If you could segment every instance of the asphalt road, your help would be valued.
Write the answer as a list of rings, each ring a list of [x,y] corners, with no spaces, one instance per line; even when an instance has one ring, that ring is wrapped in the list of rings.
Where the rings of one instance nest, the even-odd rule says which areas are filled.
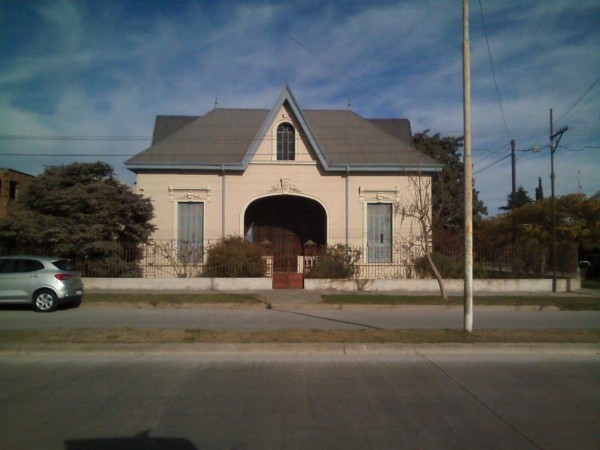
[[[235,449],[597,449],[600,441],[600,358],[593,352],[439,352],[428,350],[384,355],[232,353],[228,354],[192,353],[151,354],[66,354],[0,355],[0,449],[120,450],[166,449],[173,450]]]
[[[294,329],[373,329],[420,328],[463,329],[463,309],[458,307],[347,307],[341,310],[314,306],[295,309],[283,305],[268,309],[261,307],[235,309],[213,308],[160,308],[128,306],[102,306],[84,303],[80,308],[60,310],[50,314],[38,314],[26,309],[3,307],[0,311],[0,329],[20,329],[108,327],[255,330]],[[498,328],[525,328],[530,329],[553,328],[600,328],[600,311],[565,311],[524,309],[520,310],[500,307],[476,307],[474,311],[474,327],[479,329]]]

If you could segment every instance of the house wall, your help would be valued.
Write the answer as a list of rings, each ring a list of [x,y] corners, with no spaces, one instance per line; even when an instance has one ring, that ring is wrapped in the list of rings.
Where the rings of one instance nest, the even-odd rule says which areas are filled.
[[[327,213],[327,243],[347,243],[358,246],[366,246],[367,214],[367,204],[381,202],[394,204],[396,213],[393,220],[393,231],[394,241],[412,234],[420,235],[420,231],[415,222],[402,217],[402,207],[412,200],[410,189],[413,185],[406,175],[395,173],[364,172],[360,174],[349,172],[347,187],[345,173],[332,174],[324,172],[300,124],[285,103],[278,111],[272,124],[256,151],[248,167],[244,172],[209,173],[193,174],[187,173],[173,174],[142,173],[137,175],[137,186],[139,193],[151,198],[155,208],[155,223],[157,229],[153,237],[156,241],[177,239],[177,203],[181,201],[204,202],[204,241],[214,241],[226,235],[244,235],[244,214],[249,204],[260,198],[278,195],[295,195],[309,198],[321,204]],[[284,122],[291,122],[296,130],[296,156],[294,161],[277,161],[276,146],[277,127]],[[346,202],[346,188],[348,192],[348,202]],[[345,225],[348,216],[348,231]]]
[[[315,200],[323,206],[327,215],[327,239],[329,243],[344,243],[346,239],[346,175],[331,175],[322,173],[316,163],[278,162],[259,162],[250,164],[245,173],[226,173],[224,180],[222,174],[138,174],[137,179],[138,192],[152,199],[155,209],[154,223],[158,227],[152,238],[156,240],[169,240],[177,238],[177,203],[181,201],[196,201],[204,203],[205,226],[204,235],[206,241],[214,241],[225,235],[242,235],[244,231],[244,213],[249,204],[259,198],[277,195],[296,195]],[[348,244],[362,246],[366,245],[366,204],[381,202],[394,204],[396,213],[393,219],[393,234],[396,239],[419,233],[418,227],[414,221],[402,218],[401,210],[410,200],[411,183],[407,176],[392,174],[355,175],[350,172],[348,180],[348,220]],[[223,186],[225,190],[225,208],[223,209]]]

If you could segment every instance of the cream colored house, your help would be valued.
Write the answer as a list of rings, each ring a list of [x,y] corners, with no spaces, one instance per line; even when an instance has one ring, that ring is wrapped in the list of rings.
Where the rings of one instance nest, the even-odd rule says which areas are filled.
[[[414,222],[403,217],[402,210],[411,200],[411,177],[429,178],[433,172],[441,170],[442,165],[411,147],[410,123],[404,119],[366,119],[349,110],[316,110],[302,109],[289,87],[285,87],[271,109],[214,109],[201,117],[157,116],[152,145],[125,163],[136,174],[138,192],[152,199],[155,209],[155,241],[190,242],[205,246],[227,235],[243,235],[254,242],[269,243],[276,249],[286,248],[301,256],[307,246],[341,243],[364,248],[364,264],[392,263],[396,257],[394,250],[400,240],[420,231]],[[281,270],[298,270],[290,267]]]

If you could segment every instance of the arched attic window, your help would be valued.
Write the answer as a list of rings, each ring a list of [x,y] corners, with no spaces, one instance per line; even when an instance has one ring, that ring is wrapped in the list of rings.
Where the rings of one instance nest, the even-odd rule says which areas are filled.
[[[277,160],[295,160],[295,129],[291,124],[287,123],[283,123],[278,126],[277,131]]]

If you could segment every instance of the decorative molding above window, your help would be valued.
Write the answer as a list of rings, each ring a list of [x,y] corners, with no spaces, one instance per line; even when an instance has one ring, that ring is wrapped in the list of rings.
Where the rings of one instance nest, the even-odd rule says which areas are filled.
[[[169,186],[169,197],[170,201],[205,201],[210,202],[211,198],[211,188],[210,186],[203,188],[174,188],[173,186]]]
[[[386,202],[390,202],[399,203],[400,199],[400,192],[396,186],[394,189],[370,189],[359,187],[359,194],[361,203],[370,202],[375,202],[379,203]]]
[[[295,193],[301,193],[302,191],[295,185],[291,183],[290,179],[286,178],[281,178],[279,184],[275,184],[271,186],[271,188],[266,192],[271,193],[275,192],[283,194],[289,194],[290,192]]]

